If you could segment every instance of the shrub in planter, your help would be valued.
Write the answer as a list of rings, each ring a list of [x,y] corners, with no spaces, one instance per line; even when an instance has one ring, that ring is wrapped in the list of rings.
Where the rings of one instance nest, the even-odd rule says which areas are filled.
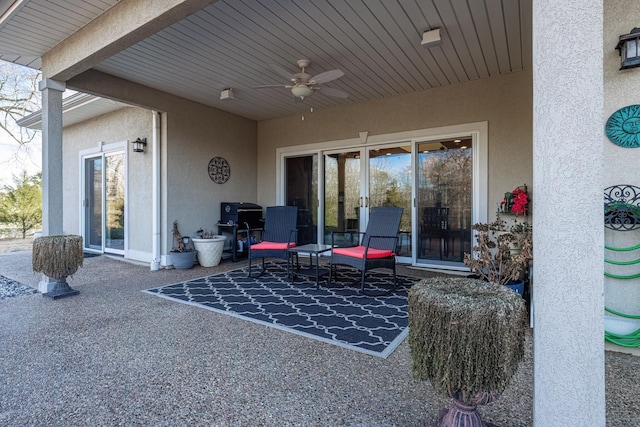
[[[178,221],[174,219],[172,231],[175,246],[171,249],[171,258],[174,268],[179,269],[188,269],[194,266],[196,258],[196,251],[185,244],[189,241],[189,237],[183,237],[178,228]]]
[[[419,380],[429,380],[437,392],[452,397],[453,403],[449,410],[442,411],[437,426],[486,426],[474,408],[497,399],[504,390],[524,355],[524,342],[528,319],[524,300],[506,287],[475,279],[457,277],[425,279],[412,287],[409,293],[409,339],[414,377]]]

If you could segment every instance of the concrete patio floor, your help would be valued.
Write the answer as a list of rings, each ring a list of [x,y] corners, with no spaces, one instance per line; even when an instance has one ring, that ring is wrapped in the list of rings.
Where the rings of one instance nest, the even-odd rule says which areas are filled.
[[[68,283],[81,294],[54,301],[39,294],[0,300],[0,425],[15,426],[145,425],[162,426],[189,425],[228,426],[432,426],[440,409],[448,405],[448,400],[434,394],[429,382],[416,383],[411,376],[411,360],[406,340],[385,360],[221,314],[147,295],[140,290],[242,267],[244,262],[233,263],[226,261],[217,267],[152,272],[147,268],[102,256],[88,259]],[[607,426],[640,425],[640,357],[607,351]],[[532,375],[531,338],[529,334],[525,359],[502,398],[481,409],[484,419],[499,426],[532,426]],[[0,274],[35,288],[40,277],[31,270],[31,252],[25,251],[0,254]],[[401,273],[426,276],[432,273],[401,268]]]

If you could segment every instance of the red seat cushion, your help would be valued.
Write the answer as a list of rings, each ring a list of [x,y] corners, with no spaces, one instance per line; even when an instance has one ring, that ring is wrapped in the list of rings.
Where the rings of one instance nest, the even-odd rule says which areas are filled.
[[[334,248],[333,253],[340,255],[353,257],[356,258],[364,258],[365,248],[364,246],[356,246],[358,247],[340,248]],[[394,255],[393,250],[385,250],[381,249],[369,248],[367,254],[367,258],[374,259],[386,258]]]
[[[296,244],[292,242],[288,244],[284,242],[285,243],[264,241],[259,243],[251,245],[251,250],[286,250],[287,248],[291,248],[296,246]]]

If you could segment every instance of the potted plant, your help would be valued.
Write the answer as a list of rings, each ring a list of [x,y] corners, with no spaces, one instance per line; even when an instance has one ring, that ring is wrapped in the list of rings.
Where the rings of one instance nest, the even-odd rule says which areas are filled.
[[[58,235],[54,236],[37,237],[33,242],[32,265],[34,271],[43,273],[47,276],[56,280],[53,290],[42,295],[56,299],[71,296],[79,294],[79,291],[72,289],[66,281],[67,277],[75,273],[79,267],[83,266],[83,240],[81,236],[75,235]]]
[[[507,231],[505,222],[498,217],[496,221],[489,223],[476,223],[471,228],[476,231],[476,240],[477,244],[472,247],[471,253],[464,253],[464,263],[477,278],[496,284],[510,287],[522,295],[524,291],[524,284],[522,277],[525,270],[532,258],[532,241],[529,223],[516,223]],[[522,236],[517,236],[514,232],[523,231]]]
[[[178,221],[174,219],[172,231],[174,242],[174,246],[171,251],[171,260],[175,269],[188,269],[194,266],[197,252],[188,246],[190,237],[185,236],[183,237],[178,228]]]
[[[418,380],[429,380],[437,393],[447,395],[453,399],[451,407],[442,411],[436,426],[485,427],[490,424],[483,422],[475,406],[489,403],[497,399],[505,389],[524,355],[524,343],[527,326],[527,316],[524,300],[502,286],[475,279],[456,277],[438,277],[422,280],[410,289],[408,299],[409,329],[409,341],[413,375]]]
[[[224,247],[226,236],[216,234],[212,231],[200,228],[196,233],[197,237],[192,239],[197,253],[197,257],[199,264],[203,267],[211,267],[216,266],[220,263]]]

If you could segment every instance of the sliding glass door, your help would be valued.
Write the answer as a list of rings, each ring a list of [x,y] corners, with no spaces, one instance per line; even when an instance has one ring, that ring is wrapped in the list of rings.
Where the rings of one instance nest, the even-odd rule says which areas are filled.
[[[83,181],[84,185],[83,210],[83,234],[85,248],[95,251],[119,254],[124,254],[125,244],[125,156],[124,152],[112,152],[84,158],[83,163]]]
[[[340,240],[336,243],[343,245],[347,241],[354,243],[358,241],[358,233],[361,228],[361,211],[364,206],[364,199],[361,189],[361,173],[362,167],[361,162],[362,154],[361,150],[354,150],[323,154],[324,164],[323,231],[323,240],[325,244],[331,244],[331,235],[334,230],[342,233],[335,236]]]
[[[416,198],[416,217],[419,222],[417,245],[417,262],[438,265],[461,265],[464,252],[469,252],[471,247],[472,199],[472,138],[455,138],[457,139],[425,142],[417,144],[416,167],[417,177]]]
[[[471,251],[473,214],[474,140],[472,136],[424,141],[411,141],[338,150],[319,150],[311,154],[285,157],[284,187],[286,204],[299,207],[299,244],[322,242],[330,245],[333,231],[338,245],[353,245],[359,242],[359,233],[366,231],[370,208],[378,206],[397,206],[403,208],[397,251],[399,261],[416,265],[462,269],[464,253]]]

